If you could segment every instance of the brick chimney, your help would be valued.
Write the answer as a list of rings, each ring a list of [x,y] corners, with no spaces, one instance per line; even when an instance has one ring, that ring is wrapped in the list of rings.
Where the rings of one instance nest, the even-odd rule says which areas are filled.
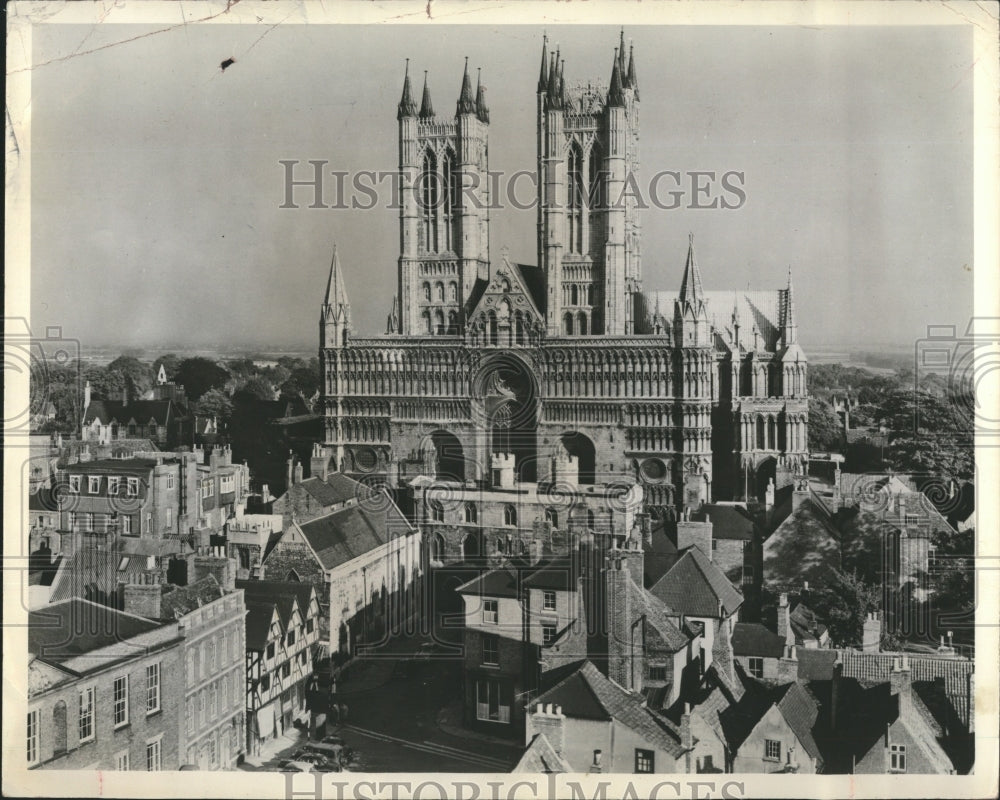
[[[163,587],[156,575],[146,574],[139,577],[142,582],[124,584],[123,592],[124,612],[153,620],[160,620],[161,614]]]
[[[602,749],[595,749],[593,752],[593,760],[589,770],[590,773],[603,773],[602,754]]]
[[[712,539],[713,527],[710,521],[700,522],[690,520],[690,511],[686,509],[682,519],[676,523],[677,537],[677,549],[682,550],[693,545],[698,546],[707,558],[712,559]]]
[[[684,702],[684,710],[680,718],[679,732],[680,738],[680,746],[686,751],[685,756],[686,772],[689,773],[693,772],[692,767],[693,735],[691,727],[691,708],[690,703]]]
[[[289,453],[289,457],[286,461],[286,489],[290,489],[294,484],[294,461],[295,461],[293,452],[290,449]]]
[[[197,554],[192,557],[189,573],[189,583],[193,583],[213,574],[225,592],[234,591],[237,568],[236,560],[228,558],[221,554],[211,553],[213,554]]]
[[[785,647],[784,655],[779,659],[778,666],[778,681],[783,684],[796,681],[798,677],[798,664],[795,644]]]
[[[536,733],[544,734],[557,754],[562,755],[565,742],[565,718],[560,705],[544,704],[539,703],[531,717],[531,723]]]
[[[900,718],[906,713],[912,713],[912,695],[911,676],[908,655],[904,655],[893,659],[893,667],[889,677],[890,693],[898,698],[898,705]]]
[[[881,621],[878,613],[873,612],[866,615],[866,618],[863,624],[862,641],[862,651],[866,653],[877,653],[880,651],[881,631]]]
[[[784,639],[786,647],[795,644],[795,636],[790,621],[790,614],[791,610],[787,593],[782,593],[779,598],[779,602],[777,612],[777,634]]]
[[[329,452],[319,443],[314,443],[310,464],[310,475],[326,482],[329,474]]]
[[[303,479],[303,467],[301,462],[296,461],[294,468],[293,478],[295,484],[301,483]]]
[[[606,574],[605,614],[606,618],[608,665],[608,677],[629,691],[634,688],[636,660],[641,665],[641,625],[637,630],[633,630],[632,610],[627,586],[630,576],[629,566],[622,550],[611,550],[608,555]]]

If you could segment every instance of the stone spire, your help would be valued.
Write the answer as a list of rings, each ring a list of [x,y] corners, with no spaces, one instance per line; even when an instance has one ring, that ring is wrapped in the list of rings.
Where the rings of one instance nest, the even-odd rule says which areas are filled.
[[[543,46],[541,58],[541,62],[537,92],[541,93],[546,91],[548,87],[548,63],[547,40],[547,35],[543,35]]]
[[[565,64],[564,60],[560,63],[559,84],[559,90],[561,107],[565,109],[570,107],[569,97],[567,93],[564,74],[565,72]]]
[[[620,65],[620,60],[617,48],[616,48],[610,85],[607,102],[608,107],[623,107],[625,104],[625,98]]]
[[[635,68],[634,49],[630,43],[629,54],[629,59],[627,72],[626,85],[633,90],[636,101],[639,99],[639,92],[638,88]]]
[[[428,84],[427,72],[425,69],[424,74],[424,84],[421,105],[419,114],[420,118],[426,120],[434,117],[434,111],[431,99],[431,96]]]
[[[700,270],[696,262],[693,249],[693,232],[689,237],[689,247],[679,298],[682,303],[686,303],[696,307],[704,301],[704,295]]]
[[[489,115],[489,110],[486,104],[485,97],[485,93],[486,89],[481,82],[481,70],[477,69],[476,113],[481,122],[488,124],[490,120]]]
[[[619,69],[624,77],[627,67],[625,60],[625,50],[624,29],[620,28],[620,39],[619,46],[617,51],[619,63]]]
[[[349,322],[350,316],[350,306],[341,269],[336,244],[334,246],[324,306],[324,316],[335,322]]]
[[[559,51],[557,46],[556,52],[552,54],[547,91],[548,107],[555,110],[561,109],[562,105],[561,100],[559,66]]]
[[[403,87],[401,99],[398,105],[397,118],[399,120],[408,117],[413,117],[417,115],[416,105],[412,95],[411,86],[409,75],[409,59],[406,59],[406,67]]]
[[[788,346],[796,342],[797,326],[795,315],[793,292],[792,272],[789,266],[787,284],[783,330],[784,346]]]
[[[460,97],[457,103],[456,116],[476,113],[476,104],[473,95],[468,70],[468,57],[465,58],[465,66],[461,90]]]

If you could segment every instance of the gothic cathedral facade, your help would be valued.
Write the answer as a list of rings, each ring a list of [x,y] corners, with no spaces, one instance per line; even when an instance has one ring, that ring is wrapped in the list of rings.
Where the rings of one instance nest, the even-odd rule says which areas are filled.
[[[492,259],[489,248],[488,111],[481,82],[474,92],[467,64],[454,117],[435,114],[426,80],[418,107],[407,70],[397,114],[401,197],[397,291],[384,336],[355,337],[344,279],[335,251],[319,323],[325,443],[316,453],[353,477],[401,489],[418,475],[486,487],[513,461],[517,483],[549,485],[558,480],[557,459],[575,456],[579,484],[640,483],[647,511],[671,518],[706,501],[762,498],[772,480],[779,488],[804,469],[807,455],[807,359],[798,344],[791,273],[785,289],[706,292],[690,241],[678,294],[643,291],[640,221],[634,192],[627,191],[639,172],[639,91],[634,53],[622,41],[614,56],[609,85],[566,86],[564,61],[544,43],[537,92],[537,265],[514,264],[506,253]]]

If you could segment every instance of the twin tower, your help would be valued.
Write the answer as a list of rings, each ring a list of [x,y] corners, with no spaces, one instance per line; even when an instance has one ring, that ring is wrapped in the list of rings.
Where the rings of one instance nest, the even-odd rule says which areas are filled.
[[[640,229],[634,194],[626,186],[637,175],[639,94],[633,50],[626,54],[623,34],[612,61],[609,85],[567,85],[564,59],[544,41],[536,97],[537,149],[537,258],[544,277],[544,325],[548,336],[623,335],[635,332],[635,312],[641,287]],[[488,171],[489,112],[481,79],[473,91],[467,60],[454,116],[436,114],[425,72],[421,101],[418,106],[407,67],[398,113],[401,202],[398,293],[386,332],[411,336],[463,334],[477,294],[490,279],[489,210],[506,199],[490,196],[504,181],[491,181]]]

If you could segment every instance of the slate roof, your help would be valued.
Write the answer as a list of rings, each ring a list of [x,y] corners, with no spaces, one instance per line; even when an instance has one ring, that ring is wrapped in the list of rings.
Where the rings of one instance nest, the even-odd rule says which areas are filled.
[[[822,622],[814,611],[800,601],[791,611],[789,615],[789,623],[796,638],[796,642],[801,644],[808,639],[818,640],[827,630],[827,626]]]
[[[66,465],[64,468],[67,473],[78,474],[123,474],[130,473],[140,475],[144,475],[156,466],[157,462],[155,458],[131,457],[122,459],[116,458],[110,458],[87,461]]]
[[[734,655],[745,657],[753,656],[757,657],[780,658],[784,652],[784,640],[761,623],[738,622],[734,625],[732,637],[732,647]]]
[[[840,569],[842,565],[839,534],[834,527],[826,510],[820,507],[814,499],[810,497],[804,499],[774,531],[765,542],[763,548],[763,565],[766,582],[773,585],[799,587],[806,580],[817,585],[826,585],[831,569]]]
[[[665,522],[661,520],[651,526],[650,546],[644,546],[644,565],[645,581],[647,585],[652,586],[672,567],[679,557],[677,548],[667,532]]]
[[[674,653],[687,646],[689,639],[677,626],[671,617],[676,615],[661,599],[637,585],[630,575],[626,582],[626,591],[629,596],[629,604],[633,614],[644,614],[647,622],[659,636],[669,652]]]
[[[29,613],[28,626],[28,650],[30,654],[51,663],[58,664],[109,646],[118,644],[138,635],[157,629],[162,623],[148,620],[80,598],[75,598],[54,603]]]
[[[679,559],[650,590],[656,596],[677,613],[694,616],[720,617],[720,601],[722,605],[722,616],[730,616],[742,605],[743,597],[733,586],[716,564],[695,545],[685,549]]]
[[[515,773],[523,773],[546,774],[571,772],[572,768],[567,761],[557,753],[544,734],[539,733],[534,736],[517,764],[510,772]]]
[[[732,505],[708,504],[691,516],[698,521],[711,521],[713,526],[712,533],[713,539],[729,539],[752,540],[754,536],[755,524],[749,512],[743,507]]]
[[[566,591],[576,591],[575,567],[570,559],[564,558],[545,559],[536,565],[527,564],[522,566],[506,564],[477,577],[456,588],[457,593],[488,597],[519,597],[518,584],[537,589],[550,589]]]
[[[76,598],[85,598],[117,605],[117,593],[119,584],[126,583],[144,573],[147,567],[146,556],[86,547],[78,551],[71,557],[63,558],[52,582],[51,603]]]
[[[98,419],[105,424],[116,422],[120,424],[127,424],[133,420],[139,424],[147,424],[151,419],[158,425],[166,426],[172,417],[177,417],[178,413],[173,402],[169,400],[139,400],[131,401],[126,404],[120,401],[102,400],[92,400],[85,413],[84,424],[88,424]]]
[[[328,507],[366,496],[370,491],[365,485],[351,479],[340,473],[335,472],[328,475],[326,482],[315,476],[304,480],[295,485],[308,492],[321,506]]]
[[[838,651],[829,649],[803,648],[796,648],[796,653],[798,676],[799,680],[814,681],[827,681],[833,678],[833,667],[838,655]]]
[[[268,643],[271,623],[276,605],[273,601],[254,600],[247,598],[246,603],[247,610],[246,625],[246,649],[256,651],[263,651]]]
[[[243,589],[245,600],[264,601],[274,601],[282,597],[290,601],[293,597],[303,615],[308,612],[315,589],[312,583],[293,581],[249,580],[238,580],[234,583],[237,589]],[[282,614],[285,624],[290,613],[290,606],[286,605],[285,609],[286,613]]]
[[[822,762],[822,755],[813,734],[813,728],[819,715],[819,702],[801,683],[794,682],[775,687],[765,687],[760,684],[754,684],[748,688],[740,701],[725,708],[719,712],[718,717],[726,738],[733,750],[737,751],[772,707],[776,706],[787,724],[810,756]]]
[[[369,508],[362,504],[340,509],[329,514],[303,523],[295,523],[318,557],[324,569],[331,569],[346,563],[390,541],[394,534],[410,533],[413,529],[395,504],[387,499],[386,508]]]
[[[685,751],[674,731],[645,706],[641,695],[630,693],[603,675],[590,661],[586,661],[576,671],[561,682],[536,698],[533,703],[553,704],[560,705],[566,718],[598,720],[615,720],[631,729],[649,743],[677,757]]]
[[[810,756],[822,762],[822,756],[813,734],[813,729],[819,714],[819,703],[803,684],[797,682],[789,685],[788,689],[777,705],[784,718]]]
[[[176,587],[165,593],[161,601],[161,618],[165,619],[180,618],[206,604],[223,597],[225,593],[214,575],[209,575],[189,585]]]

